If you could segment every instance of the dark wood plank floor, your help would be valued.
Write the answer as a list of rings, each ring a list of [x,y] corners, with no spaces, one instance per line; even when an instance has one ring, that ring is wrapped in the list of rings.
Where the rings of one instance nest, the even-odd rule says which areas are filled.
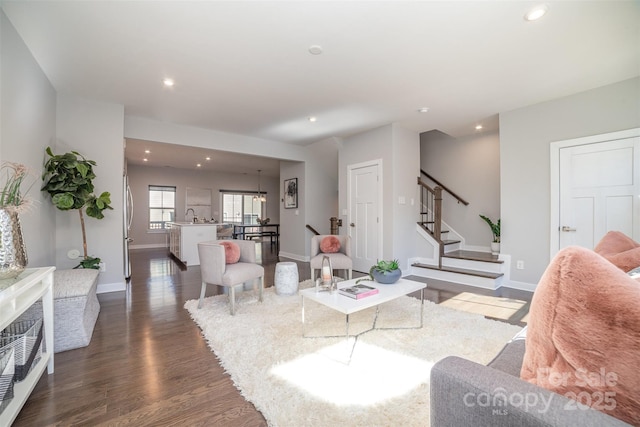
[[[132,279],[127,291],[99,295],[101,309],[90,345],[83,348],[55,354],[55,374],[43,375],[15,422],[14,426],[94,426],[98,425],[169,426],[175,425],[204,426],[265,426],[266,422],[261,413],[241,396],[208,347],[199,330],[183,306],[186,300],[199,298],[200,282],[200,267],[182,268],[169,257],[164,249],[132,250]],[[266,271],[265,286],[272,286],[277,256],[268,243],[257,244]],[[442,292],[430,283],[430,298],[437,303],[461,291],[444,284]],[[300,281],[310,278],[309,264],[298,262]],[[217,291],[212,286],[206,295],[212,295]],[[363,275],[354,272],[354,278]]]

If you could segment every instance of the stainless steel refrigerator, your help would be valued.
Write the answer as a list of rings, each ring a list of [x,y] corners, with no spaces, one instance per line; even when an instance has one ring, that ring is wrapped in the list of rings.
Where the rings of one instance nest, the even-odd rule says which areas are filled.
[[[124,204],[123,202],[124,210],[124,252],[124,272],[125,280],[130,280],[131,274],[131,264],[129,250],[129,246],[134,240],[130,237],[133,214],[133,199],[128,180],[128,176],[124,174]]]

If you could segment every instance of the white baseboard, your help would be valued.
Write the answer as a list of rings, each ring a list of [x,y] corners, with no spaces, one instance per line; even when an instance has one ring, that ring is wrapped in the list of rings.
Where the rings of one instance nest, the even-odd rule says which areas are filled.
[[[527,291],[534,292],[537,286],[537,284],[533,284],[525,282],[522,282],[510,280],[505,283],[504,282],[502,286],[514,289],[517,289]]]
[[[280,251],[279,253],[279,257],[282,257],[291,259],[302,262],[309,262],[309,257],[291,253]]]
[[[155,244],[148,244],[134,245],[130,245],[129,248],[132,249],[142,249],[161,248],[168,248],[167,244],[163,243],[157,243]]]
[[[99,294],[112,292],[125,291],[126,289],[126,284],[123,280],[123,282],[110,283],[98,284],[97,287],[96,293]]]

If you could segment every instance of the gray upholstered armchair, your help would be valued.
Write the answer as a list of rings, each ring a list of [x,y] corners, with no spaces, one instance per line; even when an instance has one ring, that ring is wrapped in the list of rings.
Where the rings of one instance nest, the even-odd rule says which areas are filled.
[[[235,289],[246,282],[258,280],[259,301],[263,301],[264,275],[264,267],[256,263],[256,245],[254,241],[233,240],[240,249],[240,260],[235,264],[225,264],[225,249],[221,242],[229,242],[229,240],[218,240],[198,243],[198,249],[202,280],[201,291],[198,308],[202,307],[207,285],[216,285],[228,288],[231,314],[235,315]]]
[[[344,235],[331,235],[340,241],[340,248],[338,252],[334,253],[322,253],[320,249],[320,244],[323,238],[327,237],[328,235],[316,235],[312,237],[311,244],[310,259],[311,279],[315,281],[315,270],[320,270],[322,265],[322,260],[323,256],[328,256],[331,260],[331,265],[334,270],[344,270],[346,274],[346,279],[352,279],[351,239],[350,236]]]

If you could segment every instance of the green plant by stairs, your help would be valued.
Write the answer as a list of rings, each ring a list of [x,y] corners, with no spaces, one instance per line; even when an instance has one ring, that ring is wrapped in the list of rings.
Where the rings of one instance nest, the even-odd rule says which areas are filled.
[[[490,228],[493,235],[493,242],[496,243],[500,243],[501,227],[501,221],[499,218],[495,224],[489,217],[481,214],[479,216],[488,224]]]

